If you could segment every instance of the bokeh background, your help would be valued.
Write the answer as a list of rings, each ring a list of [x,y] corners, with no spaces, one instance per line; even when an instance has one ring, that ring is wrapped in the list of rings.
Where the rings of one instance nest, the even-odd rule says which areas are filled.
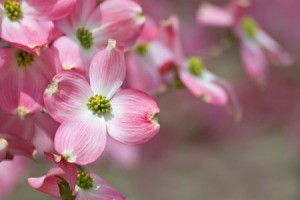
[[[174,91],[157,98],[161,109],[160,119],[161,131],[155,138],[148,143],[133,150],[135,165],[125,167],[108,156],[101,158],[99,163],[87,167],[95,172],[121,191],[131,200],[218,200],[300,200],[300,62],[300,29],[299,25],[300,13],[300,0],[254,0],[249,12],[267,32],[296,57],[296,61],[293,66],[284,68],[270,66],[270,75],[266,88],[260,89],[250,82],[243,70],[237,47],[232,45],[221,52],[216,47],[221,43],[226,31],[221,29],[202,27],[196,23],[195,14],[202,0],[141,0],[140,2],[147,14],[158,20],[166,19],[173,14],[178,15],[181,22],[182,39],[186,54],[203,56],[211,71],[228,80],[234,87],[240,100],[244,115],[242,121],[234,122],[224,108],[205,104],[192,96],[186,91]],[[25,179],[6,200],[29,199],[33,200],[52,199],[29,188]],[[44,160],[39,160],[32,164],[32,171],[28,172],[27,176],[41,176],[49,169],[48,162]],[[222,5],[228,1],[222,0],[209,1]]]

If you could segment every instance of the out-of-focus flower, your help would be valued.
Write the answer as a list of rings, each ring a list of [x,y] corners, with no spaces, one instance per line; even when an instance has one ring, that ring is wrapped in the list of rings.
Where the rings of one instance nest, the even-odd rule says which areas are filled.
[[[92,173],[87,172],[83,171],[77,171],[75,164],[69,163],[64,160],[61,156],[54,155],[49,153],[45,153],[46,157],[58,167],[50,169],[48,173],[44,176],[36,178],[29,178],[28,182],[30,186],[40,191],[50,195],[54,197],[63,199],[90,200],[112,199],[119,200],[125,200],[126,198],[119,192],[99,177]]]
[[[232,32],[240,42],[240,52],[242,61],[244,64],[245,69],[251,79],[255,81],[259,86],[264,85],[267,77],[267,65],[268,59],[272,64],[285,65],[291,65],[293,61],[293,57],[287,52],[270,36],[263,30],[253,18],[247,15],[246,8],[250,5],[250,1],[246,0],[234,0],[224,7],[220,7],[207,3],[202,4],[197,15],[198,22],[204,25],[230,28]]]
[[[71,0],[67,1],[61,0],[19,0],[21,1],[13,0],[3,0],[0,2],[1,12],[1,38],[5,40],[11,44],[17,46],[17,47],[32,53],[38,54],[41,47],[48,46],[48,40],[50,36],[51,32],[54,27],[53,20],[57,20],[70,14],[75,4],[76,0]]]
[[[135,42],[142,30],[145,19],[142,12],[142,8],[136,3],[130,0],[125,0],[121,1],[117,0],[113,0],[105,1],[99,5],[97,5],[96,0],[89,0],[89,4],[84,0],[78,0],[73,13],[68,17],[57,22],[58,28],[67,36],[64,36],[54,43],[54,47],[56,47],[62,59],[64,55],[66,55],[69,48],[61,48],[61,45],[67,44],[72,46],[74,51],[76,51],[76,56],[80,51],[81,57],[76,58],[77,64],[83,62],[86,67],[88,67],[93,56],[100,50],[104,49],[107,45],[107,41],[111,38],[118,41],[118,46],[125,48],[131,47]],[[72,67],[68,65],[64,67]]]
[[[1,111],[0,116],[2,126],[0,126],[0,132],[12,134],[17,136],[31,143],[37,128],[44,131],[51,138],[53,138],[57,124],[47,114],[42,113],[43,103],[43,93],[55,73],[54,55],[50,49],[44,50],[42,51],[40,57],[19,49],[11,48],[0,48],[1,55],[0,70],[0,94],[1,98],[0,107]]]
[[[28,114],[32,114],[42,109],[43,103],[43,93],[51,79],[55,74],[55,65],[53,62],[53,57],[52,51],[46,50],[42,50],[40,57],[19,49],[11,48],[2,48],[0,51],[0,56],[1,60],[0,65],[0,94],[1,98],[0,105],[1,110],[7,113],[23,117]]]
[[[147,95],[138,91],[132,90],[118,90],[124,81],[126,68],[123,52],[116,48],[116,40],[110,40],[106,49],[99,52],[93,59],[91,63],[89,77],[90,81],[90,85],[83,76],[75,72],[67,71],[62,72],[56,75],[45,92],[44,97],[46,108],[50,115],[56,120],[62,124],[57,131],[55,138],[55,149],[69,162],[74,162],[80,164],[87,164],[93,162],[101,155],[106,143],[106,134],[107,132],[115,139],[126,144],[135,144],[144,143],[156,135],[160,128],[157,122],[157,116],[159,109],[155,101]]]
[[[177,68],[178,73],[178,77],[184,85],[193,95],[197,97],[201,97],[205,102],[218,105],[223,105],[227,106],[235,119],[240,119],[241,115],[240,107],[232,88],[229,83],[207,70],[205,66],[200,57],[193,56],[186,58],[183,52],[181,45],[179,34],[179,23],[177,17],[172,17],[164,23],[165,29],[165,40],[168,45],[174,54],[175,64]]]
[[[130,88],[137,89],[146,92],[150,94],[154,94],[158,92],[164,86],[162,70],[173,63],[173,55],[171,51],[160,40],[160,29],[151,18],[147,16],[147,19],[145,24],[144,29],[138,41],[133,50],[128,53],[126,57],[128,70],[127,77],[127,83]]]

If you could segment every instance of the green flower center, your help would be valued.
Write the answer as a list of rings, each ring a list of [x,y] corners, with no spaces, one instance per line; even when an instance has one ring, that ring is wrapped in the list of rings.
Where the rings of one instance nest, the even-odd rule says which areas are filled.
[[[202,61],[199,57],[191,57],[189,58],[188,59],[188,65],[190,73],[191,73],[196,76],[200,76],[203,72],[205,68]]]
[[[136,51],[138,54],[143,56],[143,55],[147,54],[148,50],[148,44],[144,43],[141,43],[143,44],[139,44],[136,48]]]
[[[5,12],[8,17],[11,21],[15,21],[21,18],[22,17],[22,13],[20,5],[20,3],[14,0],[6,0],[3,5],[4,7]]]
[[[258,27],[258,25],[252,18],[248,17],[244,17],[242,20],[242,27],[244,32],[250,39],[254,39],[255,38]]]
[[[20,51],[17,51],[17,60],[18,66],[24,69],[26,69],[27,66],[32,64],[33,63],[35,58],[34,55],[22,50],[18,50]]]
[[[96,94],[95,96],[89,98],[88,101],[87,105],[88,109],[92,111],[94,115],[99,115],[107,113],[111,111],[111,105],[109,100],[104,96]]]
[[[93,44],[93,36],[92,32],[85,28],[79,28],[77,31],[77,37],[80,42],[81,46],[86,49],[89,49]]]
[[[90,173],[82,171],[77,173],[77,186],[85,190],[90,189],[92,188],[94,183],[94,179],[90,176]]]

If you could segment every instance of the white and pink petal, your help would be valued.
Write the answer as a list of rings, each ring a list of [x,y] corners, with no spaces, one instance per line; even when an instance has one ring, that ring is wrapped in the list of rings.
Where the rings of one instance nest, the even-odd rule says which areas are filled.
[[[89,74],[91,86],[94,93],[98,94],[103,95],[107,98],[110,99],[121,86],[124,82],[126,71],[124,52],[117,48],[115,40],[108,40],[108,44],[106,49],[101,51],[95,55],[91,63],[90,68]]]
[[[75,116],[63,122],[59,128],[56,134],[55,139],[55,148],[57,152],[61,155],[69,162],[84,165],[91,163],[98,159],[102,153],[106,144],[106,127],[105,122],[103,117],[98,117],[90,113],[90,115],[83,115]]]
[[[139,144],[144,143],[148,141],[156,135],[160,131],[160,126],[157,120],[157,116],[160,111],[156,103],[153,98],[144,93],[134,90],[127,89],[118,91],[111,101],[112,111],[111,115],[111,119],[107,119],[107,126],[108,132],[112,137],[120,142],[131,145]]]
[[[63,71],[56,75],[51,82],[48,87],[45,91],[44,96],[44,100],[47,112],[57,121],[61,123],[66,120],[78,114],[83,113],[89,111],[86,105],[89,97],[93,96],[93,93],[88,83],[85,78],[81,74],[71,71]]]

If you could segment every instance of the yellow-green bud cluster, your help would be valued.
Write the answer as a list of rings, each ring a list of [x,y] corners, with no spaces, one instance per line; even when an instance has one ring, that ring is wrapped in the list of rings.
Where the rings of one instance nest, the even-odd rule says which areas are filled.
[[[191,57],[189,58],[188,59],[188,65],[190,73],[191,73],[196,76],[200,76],[203,72],[205,68],[202,61],[199,57]]]
[[[148,44],[146,43],[141,43],[143,44],[139,44],[136,48],[136,52],[140,55],[144,55],[147,54],[148,50]]]
[[[22,13],[20,5],[20,3],[14,0],[6,0],[3,5],[4,7],[5,13],[8,17],[10,20],[15,21],[21,18],[22,17]]]
[[[92,188],[94,183],[94,179],[90,176],[90,173],[82,171],[77,173],[77,183],[76,183],[79,188],[80,186],[80,188],[85,190],[90,189]]]
[[[98,94],[94,96],[89,98],[88,101],[87,106],[94,114],[99,115],[107,113],[111,111],[111,105],[109,101],[110,100],[107,100],[105,96],[99,95]]]
[[[254,21],[255,20],[249,17],[244,17],[242,20],[242,27],[244,32],[247,36],[248,38],[253,39],[255,38],[258,26],[258,24]]]
[[[34,55],[29,53],[25,51],[20,50],[18,51],[17,52],[17,60],[18,66],[24,69],[26,69],[27,66],[32,64],[33,63],[35,58]]]
[[[77,31],[77,37],[80,43],[83,48],[88,49],[93,45],[93,36],[92,32],[85,28],[79,28]]]

